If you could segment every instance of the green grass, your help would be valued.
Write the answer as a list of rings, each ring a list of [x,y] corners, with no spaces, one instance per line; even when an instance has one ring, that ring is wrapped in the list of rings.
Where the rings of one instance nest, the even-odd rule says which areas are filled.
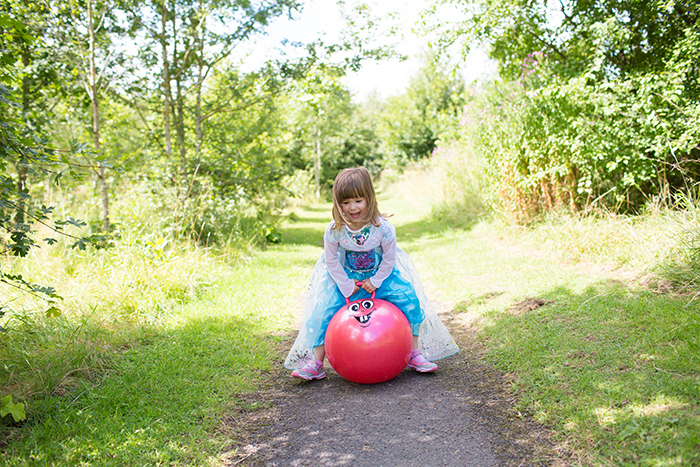
[[[104,373],[97,377],[77,380],[69,392],[30,399],[30,418],[19,432],[13,433],[14,441],[6,449],[3,457],[7,465],[23,465],[30,459],[37,465],[204,465],[221,453],[227,440],[213,436],[224,414],[235,409],[236,394],[254,390],[259,372],[267,371],[273,358],[273,335],[289,317],[285,305],[293,299],[292,294],[280,287],[260,286],[256,284],[276,284],[262,260],[252,264],[253,268],[236,271],[216,284],[221,292],[179,310],[171,320],[130,333],[131,339],[110,354]],[[296,284],[292,276],[287,283]],[[286,311],[277,315],[274,310]]]
[[[39,313],[13,314],[3,341],[5,370],[0,381],[3,393],[11,393],[27,403],[28,420],[19,425],[7,422],[2,429],[6,444],[2,450],[1,463],[8,466],[33,465],[218,465],[236,436],[237,427],[225,425],[226,415],[248,408],[243,395],[254,390],[275,359],[276,342],[293,327],[300,307],[299,299],[320,249],[324,219],[298,219],[285,245],[268,247],[230,266],[208,252],[180,249],[157,266],[128,257],[142,255],[138,251],[102,261],[70,261],[72,273],[56,267],[67,278],[79,277],[93,293],[109,274],[102,269],[118,270],[131,276],[141,276],[144,285],[120,288],[124,304],[115,307],[117,295],[110,292],[102,307],[93,305],[100,299],[87,293],[92,308],[81,311],[77,290],[72,301],[76,307],[63,306],[63,316],[49,319]],[[180,290],[166,308],[159,305],[174,289]],[[94,281],[84,279],[91,265],[100,264],[92,271]],[[136,281],[115,277],[113,283],[122,284]]]
[[[518,315],[493,309],[494,324],[485,327],[485,337],[489,340],[490,356],[504,371],[513,374],[513,387],[521,394],[520,405],[534,414],[537,419],[555,428],[562,443],[569,443],[584,465],[692,465],[700,462],[700,409],[697,404],[700,387],[697,370],[700,366],[700,324],[684,306],[685,301],[657,295],[651,292],[603,282],[592,282],[583,290],[572,290],[565,287],[546,287],[537,294],[554,302],[550,305]]]
[[[412,223],[398,226],[399,241],[418,264],[422,277],[430,282],[440,299],[449,304],[461,324],[476,328],[487,350],[487,358],[504,374],[517,395],[517,408],[552,428],[565,462],[575,465],[638,466],[700,465],[700,313],[694,297],[649,286],[648,276],[672,245],[658,241],[686,224],[671,222],[678,212],[636,219],[607,217],[555,219],[526,228],[507,226],[492,218],[473,223],[451,223],[461,209],[461,203],[445,223],[436,218],[430,223]],[[397,213],[416,218],[415,207],[423,205],[423,201],[387,199]],[[524,307],[538,298],[540,306]]]
[[[16,425],[4,417],[1,463],[8,465],[220,465],[241,428],[226,422],[227,415],[248,407],[246,395],[260,386],[262,376],[280,358],[275,354],[277,341],[292,337],[311,270],[321,250],[322,232],[331,215],[329,204],[297,208],[282,228],[284,243],[234,257],[173,242],[164,244],[162,236],[124,238],[114,249],[91,254],[54,251],[54,258],[34,256],[16,267],[61,284],[63,315],[53,319],[31,310],[27,298],[11,297],[15,312],[5,321],[8,331],[0,336],[4,367],[0,371],[0,391],[27,403],[28,421]],[[647,284],[655,263],[673,250],[674,229],[690,224],[674,223],[671,212],[636,218],[556,218],[525,228],[515,228],[475,212],[474,205],[461,196],[453,206],[440,192],[442,175],[423,171],[405,174],[399,183],[383,187],[379,197],[381,210],[392,214],[400,246],[409,252],[432,295],[453,310],[453,324],[476,328],[490,360],[504,375],[517,396],[517,407],[553,429],[562,459],[572,465],[637,466],[700,465],[700,316],[692,294],[678,295]],[[524,307],[535,298],[540,306]]]

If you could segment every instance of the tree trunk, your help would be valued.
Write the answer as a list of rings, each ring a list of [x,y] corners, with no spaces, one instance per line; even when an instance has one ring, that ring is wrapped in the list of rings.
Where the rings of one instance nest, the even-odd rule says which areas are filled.
[[[187,163],[184,118],[184,97],[182,94],[182,84],[178,74],[176,81],[177,104],[176,109],[176,125],[177,137],[180,154],[181,176],[182,176],[183,184],[187,178]]]
[[[317,131],[316,148],[316,154],[314,166],[315,172],[316,196],[318,200],[320,197],[320,193],[321,183],[320,179],[321,173],[321,140],[322,132],[319,127]]]
[[[25,202],[28,191],[27,183],[28,173],[28,168],[20,159],[16,164],[16,168],[18,177],[17,182],[17,188],[18,198],[17,209],[14,218],[15,223],[20,224],[24,224],[26,219],[25,213],[26,211],[26,202]]]
[[[92,0],[87,0],[88,18],[89,40],[90,80],[90,97],[92,102],[93,122],[93,133],[95,149],[98,157],[101,155],[100,130],[99,111],[99,86],[96,67],[95,44],[95,28],[93,15]],[[101,196],[103,209],[102,228],[102,233],[108,233],[110,225],[109,216],[109,193],[105,175],[105,167],[98,161],[97,173],[101,192]]]
[[[17,224],[24,224],[26,220],[26,199],[28,191],[28,168],[22,156],[16,161],[17,178],[17,193],[18,197],[17,208],[14,219]],[[30,95],[31,89],[30,79],[25,73],[22,78],[22,106],[23,120],[27,121],[31,99]],[[28,45],[25,42],[22,49],[22,62],[25,69],[27,70],[31,62],[31,52]]]
[[[197,59],[197,75],[196,92],[195,115],[195,134],[196,138],[195,147],[195,156],[196,164],[199,164],[203,142],[203,133],[202,126],[203,122],[202,107],[202,89],[204,77],[204,70],[205,64],[203,56],[204,50],[204,41],[203,32],[204,26],[202,23],[198,29],[197,43],[198,43],[196,55]],[[200,1],[200,11],[204,10]]]
[[[161,35],[160,39],[161,45],[161,52],[163,63],[163,119],[164,141],[166,160],[172,160],[171,125],[170,121],[171,113],[171,95],[170,72],[170,66],[167,47],[168,43],[167,38],[167,19],[168,17],[167,0],[162,0],[161,23]]]
[[[175,14],[175,7],[173,7],[172,26],[173,35],[172,36],[173,49],[171,62],[173,74],[173,78],[175,82],[175,100],[173,108],[176,135],[180,158],[179,164],[180,166],[180,175],[182,179],[181,183],[186,183],[187,175],[187,165],[185,136],[184,117],[184,105],[183,86],[182,82],[183,76],[183,68],[185,64],[181,62],[178,52],[178,36],[177,14]]]
[[[203,121],[202,110],[202,88],[201,84],[202,76],[202,67],[200,64],[198,74],[198,83],[196,93],[195,116],[195,134],[196,138],[195,149],[195,156],[196,164],[199,164],[203,142],[203,134],[202,125]]]

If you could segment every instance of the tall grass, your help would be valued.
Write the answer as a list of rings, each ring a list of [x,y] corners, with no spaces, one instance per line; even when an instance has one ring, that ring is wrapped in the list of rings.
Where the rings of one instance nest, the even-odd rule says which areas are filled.
[[[510,213],[500,211],[495,192],[499,189],[489,185],[484,173],[484,161],[466,141],[447,143],[438,150],[430,165],[430,185],[441,188],[432,191],[433,217],[459,227],[472,227],[477,219],[489,219],[489,234],[512,239],[559,260],[571,263],[588,264],[635,271],[635,277],[656,286],[672,288],[697,300],[700,296],[700,198],[696,192],[676,194],[672,199],[650,201],[642,213],[635,215],[616,214],[608,211],[573,212],[565,208],[543,214],[524,225],[513,222]]]
[[[669,251],[657,269],[660,275],[668,279],[680,290],[690,295],[694,303],[700,301],[700,197],[685,196],[680,198],[680,209],[673,212],[674,224],[677,228],[676,240],[675,244]]]
[[[228,245],[219,248],[205,247],[192,240],[193,236],[171,227],[177,216],[186,221],[185,215],[173,208],[177,201],[157,193],[142,183],[125,192],[112,206],[113,237],[108,248],[79,250],[70,248],[69,242],[61,240],[53,246],[35,249],[25,258],[4,258],[4,270],[9,273],[19,273],[30,282],[54,287],[62,299],[55,304],[61,316],[44,314],[49,305],[39,297],[6,287],[0,288],[0,301],[5,312],[1,324],[6,332],[0,334],[0,344],[4,365],[0,370],[0,394],[11,394],[17,400],[30,400],[34,395],[62,393],[76,385],[76,381],[104,372],[115,349],[127,345],[144,329],[168,319],[177,308],[201,297],[227,268],[227,262],[241,260],[254,244],[253,236],[239,229],[229,235]],[[59,191],[52,200],[61,210],[76,212],[61,203],[65,200]],[[90,218],[93,206],[77,204],[83,209],[75,217]]]
[[[491,204],[486,187],[481,162],[474,152],[473,148],[455,143],[443,145],[436,149],[431,162],[433,175],[430,182],[433,188],[431,191],[432,215],[438,219],[462,227],[470,225],[489,214]]]

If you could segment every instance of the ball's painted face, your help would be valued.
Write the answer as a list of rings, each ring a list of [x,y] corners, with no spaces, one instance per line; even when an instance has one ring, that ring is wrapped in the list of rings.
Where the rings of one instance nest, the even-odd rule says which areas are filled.
[[[353,302],[348,306],[348,310],[357,321],[362,328],[367,327],[371,324],[370,321],[372,314],[375,310],[375,306],[374,301],[369,299],[362,300]]]

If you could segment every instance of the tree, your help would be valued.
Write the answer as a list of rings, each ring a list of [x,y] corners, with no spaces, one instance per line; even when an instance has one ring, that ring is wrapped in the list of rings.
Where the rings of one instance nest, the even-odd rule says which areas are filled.
[[[4,111],[9,119],[16,118],[20,121],[25,122],[27,126],[16,127],[16,131],[27,131],[26,135],[31,134],[33,138],[45,139],[45,130],[51,120],[51,99],[56,91],[56,80],[59,65],[50,60],[51,51],[43,41],[36,39],[43,36],[50,25],[51,12],[45,3],[25,2],[14,0],[1,0],[0,11],[4,13],[4,23],[0,32],[3,45],[3,64],[5,68],[4,79],[5,84],[18,87],[19,95],[16,102],[20,105],[7,106]],[[30,167],[26,158],[20,157],[15,160],[17,176],[16,182],[17,206],[15,217],[18,223],[25,223],[26,202],[28,198]]]
[[[405,94],[389,98],[383,114],[383,130],[382,134],[390,148],[390,152],[400,159],[415,160],[431,156],[439,138],[449,132],[455,126],[464,104],[465,87],[462,78],[447,67],[438,63],[435,56],[427,55],[423,66],[415,77],[411,78]]]
[[[575,210],[602,204],[613,210],[633,211],[652,198],[686,190],[700,179],[700,120],[698,116],[698,78],[700,59],[690,51],[700,43],[700,4],[689,2],[574,0],[559,2],[558,9],[543,0],[480,0],[472,3],[448,2],[463,7],[467,18],[450,29],[446,41],[463,40],[466,46],[478,40],[488,45],[492,57],[498,59],[502,81],[475,100],[468,116],[474,122],[467,131],[481,154],[486,155],[491,175],[506,203],[532,214],[566,205]]]
[[[136,4],[128,8],[132,20],[142,33],[144,45],[141,49],[141,59],[148,67],[160,69],[153,77],[158,83],[151,82],[151,87],[160,97],[162,109],[162,139],[166,159],[174,162],[173,149],[172,126],[175,125],[176,142],[179,153],[176,172],[184,180],[188,173],[188,154],[187,121],[193,121],[195,129],[194,152],[196,156],[201,151],[204,135],[202,127],[205,121],[218,112],[232,112],[232,108],[221,102],[218,107],[210,106],[205,112],[204,91],[207,79],[212,76],[212,71],[232,56],[240,44],[261,33],[272,18],[299,8],[296,0],[283,0],[251,2],[247,0],[158,0],[151,3]],[[188,93],[194,93],[193,97],[188,100]]]
[[[83,90],[88,97],[92,142],[97,159],[97,165],[95,171],[97,177],[102,205],[102,232],[108,233],[110,228],[109,211],[109,189],[106,178],[106,160],[101,135],[100,104],[106,96],[106,90],[118,80],[114,70],[120,68],[122,60],[119,53],[115,51],[111,36],[123,33],[116,24],[116,12],[114,3],[101,0],[87,0],[83,2],[71,1],[59,4],[55,10],[55,27],[49,33],[50,38],[55,42],[59,57],[65,62],[69,72],[65,75],[74,79],[63,79],[61,85],[65,95],[81,95]],[[76,97],[79,103],[83,99]]]
[[[211,88],[204,98],[213,108],[208,112],[202,138],[202,150],[197,161],[199,175],[208,177],[212,182],[217,197],[242,206],[262,207],[267,201],[266,195],[272,197],[279,188],[279,181],[287,172],[284,168],[284,158],[287,151],[284,118],[274,94],[265,89],[268,78],[262,73],[242,73],[232,67],[219,69],[212,74],[210,81]],[[221,103],[225,108],[217,107],[214,103]]]
[[[315,63],[308,69],[304,78],[293,85],[291,93],[295,96],[296,108],[295,118],[296,137],[302,142],[313,168],[316,198],[320,198],[323,181],[322,176],[324,158],[332,159],[338,148],[337,142],[352,111],[351,96],[340,80],[345,73],[342,67],[319,63]]]
[[[444,44],[460,42],[466,51],[473,43],[480,42],[488,46],[491,57],[498,60],[500,75],[505,78],[516,79],[520,76],[523,64],[532,53],[546,54],[558,76],[573,77],[596,65],[603,77],[623,77],[636,72],[662,71],[676,53],[676,44],[693,32],[700,13],[700,6],[696,2],[672,1],[565,0],[556,4],[545,0],[479,0],[467,2],[460,0],[443,1],[464,10],[465,19],[455,22],[443,21],[439,24]]]
[[[66,220],[56,219],[52,221],[53,206],[36,206],[30,203],[29,190],[25,187],[17,193],[15,187],[29,176],[39,174],[57,179],[64,175],[78,176],[75,170],[78,166],[69,162],[69,154],[57,155],[55,151],[48,148],[34,135],[30,120],[22,119],[27,113],[15,112],[20,106],[14,94],[26,95],[26,80],[16,72],[17,62],[25,63],[26,52],[35,40],[24,23],[7,15],[0,15],[0,36],[12,36],[17,45],[18,56],[11,53],[3,55],[0,66],[0,242],[2,255],[26,256],[32,248],[39,246],[33,225],[41,224],[52,231],[74,240],[73,247],[84,249],[87,244],[104,241],[101,236],[78,237],[65,232],[64,227],[70,225],[80,228],[86,224],[69,216]],[[59,297],[53,287],[31,283],[20,274],[8,274],[0,268],[0,282],[47,299],[51,302],[47,314],[53,315],[59,312],[54,303]],[[18,93],[5,85],[17,84],[22,84]],[[56,242],[56,238],[45,238],[45,242],[50,245]],[[18,169],[14,172],[10,170],[13,166]]]

